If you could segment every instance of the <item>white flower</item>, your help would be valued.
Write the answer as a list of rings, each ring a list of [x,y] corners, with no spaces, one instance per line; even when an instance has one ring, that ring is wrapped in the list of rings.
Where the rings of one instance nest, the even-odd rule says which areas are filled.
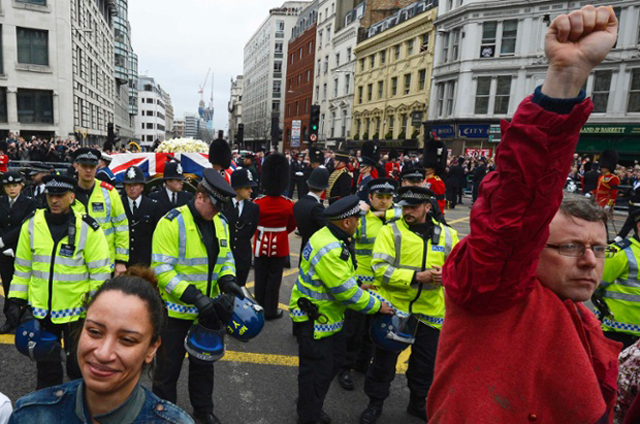
[[[166,140],[160,144],[156,150],[156,152],[165,153],[208,153],[208,145],[201,140],[195,140],[192,138],[179,138],[177,139]]]

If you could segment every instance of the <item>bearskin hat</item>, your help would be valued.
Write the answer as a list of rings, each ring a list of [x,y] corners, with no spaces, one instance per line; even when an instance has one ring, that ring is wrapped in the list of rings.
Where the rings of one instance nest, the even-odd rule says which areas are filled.
[[[213,141],[212,142],[209,149],[209,162],[213,165],[218,165],[225,169],[231,167],[231,161],[232,157],[231,150],[227,142],[223,139],[220,138]]]
[[[424,150],[423,153],[423,167],[434,169],[436,174],[439,175],[445,170],[447,161],[448,151],[444,143],[440,140],[435,139],[432,137],[426,137]]]
[[[398,159],[399,155],[399,152],[394,148],[393,148],[389,151],[388,158],[389,156],[389,160],[394,160]]]
[[[361,159],[363,164],[371,166],[376,166],[380,159],[379,148],[377,144],[373,141],[365,141],[362,146],[361,151]]]
[[[287,188],[289,183],[289,177],[290,173],[288,160],[285,156],[279,153],[272,153],[266,157],[263,163],[260,181],[265,194],[271,196],[279,196],[283,194]]]
[[[606,150],[602,152],[602,153],[599,159],[599,163],[601,168],[606,168],[611,172],[615,171],[618,161],[619,157],[617,152],[613,150]]]

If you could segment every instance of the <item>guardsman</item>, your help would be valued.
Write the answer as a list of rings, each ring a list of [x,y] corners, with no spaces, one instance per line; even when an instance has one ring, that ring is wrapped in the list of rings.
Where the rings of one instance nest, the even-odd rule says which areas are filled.
[[[211,142],[209,149],[209,153],[208,157],[209,161],[212,165],[212,167],[222,175],[227,183],[230,184],[230,180],[233,170],[231,167],[232,153],[228,143],[221,137]]]
[[[406,374],[411,394],[407,412],[427,421],[425,406],[426,399],[433,377],[435,359],[440,330],[444,321],[445,306],[441,272],[444,262],[458,241],[457,231],[428,217],[430,198],[434,196],[432,191],[421,187],[403,187],[398,190],[399,203],[403,208],[403,218],[383,227],[377,237],[374,245],[371,266],[375,275],[374,283],[380,295],[400,311],[411,314],[419,320]],[[391,383],[395,377],[397,360],[399,353],[387,351],[375,346],[373,361],[368,370],[365,380],[365,392],[371,401],[360,417],[360,424],[374,424],[382,413],[384,400],[388,397]]]
[[[446,168],[447,155],[447,150],[443,142],[439,140],[433,133],[427,140],[424,152],[423,163],[426,173],[425,187],[433,191],[435,195],[434,196],[438,203],[442,215],[445,215],[446,203],[446,187],[445,183],[441,178]]]
[[[297,410],[299,423],[329,423],[330,419],[322,409],[324,400],[332,380],[339,370],[344,359],[345,343],[342,329],[346,307],[365,314],[384,313],[392,313],[392,309],[365,290],[360,289],[356,280],[355,257],[350,239],[355,233],[361,211],[358,196],[348,196],[339,200],[325,210],[325,215],[329,223],[311,237],[303,252],[299,278],[292,291],[289,308],[294,324],[299,345],[298,397]]]
[[[120,197],[116,189],[108,183],[96,181],[95,176],[100,156],[98,149],[80,148],[73,153],[73,166],[78,175],[75,202],[72,207],[76,212],[89,215],[97,221],[104,232],[110,251],[112,263],[115,269],[115,274],[118,275],[126,271],[126,264],[129,259],[129,230],[127,217]]]
[[[25,218],[34,212],[36,205],[36,201],[21,193],[24,186],[22,175],[14,170],[4,174],[2,178],[3,188],[6,194],[0,197],[0,275],[5,296],[9,291],[11,281],[13,277],[14,269],[14,258],[21,226]],[[14,330],[18,323],[10,321],[7,311],[9,303],[5,301],[3,311],[7,319],[5,323],[0,329],[0,334],[5,334]]]
[[[293,201],[283,196],[289,182],[289,165],[286,157],[278,153],[273,153],[266,157],[262,167],[261,184],[265,195],[256,199],[255,203],[260,207],[260,215],[259,222],[255,236],[255,244],[254,249],[255,297],[257,301],[264,309],[265,320],[271,320],[280,318],[284,315],[282,309],[278,307],[280,288],[284,266],[289,253],[289,245],[288,234],[295,230],[296,224],[293,212]]]
[[[616,168],[618,160],[618,153],[612,150],[605,150],[599,159],[599,163],[603,174],[599,177],[597,187],[595,193],[596,203],[608,212],[612,211],[615,204],[620,183],[619,177],[613,173]]]
[[[335,169],[330,175],[329,182],[329,186],[327,190],[327,197],[330,205],[341,198],[351,195],[352,177],[349,171],[349,162],[350,160],[349,153],[342,151],[335,152],[334,158],[333,158]]]
[[[356,278],[359,283],[365,285],[373,285],[375,277],[371,267],[373,247],[378,234],[388,222],[401,218],[401,209],[397,212],[393,208],[393,197],[398,185],[396,180],[385,178],[374,179],[368,182],[368,204],[366,208],[366,215],[359,219],[359,223],[354,236],[357,267],[356,272]],[[344,331],[347,345],[346,358],[342,369],[338,375],[338,381],[341,387],[347,390],[355,389],[355,384],[351,376],[351,369],[355,368],[363,372],[367,371],[371,358],[371,344],[367,341],[368,333],[367,317],[354,311],[348,310],[346,314]]]
[[[151,254],[152,236],[158,222],[162,216],[158,202],[144,195],[145,181],[144,173],[140,167],[136,166],[132,166],[125,171],[124,182],[125,195],[122,196],[122,200],[129,224],[130,245],[129,266],[138,264],[147,267],[151,265]]]
[[[307,183],[309,189],[308,193],[296,202],[293,207],[293,212],[301,237],[300,256],[304,248],[313,234],[327,225],[327,221],[324,215],[325,208],[323,204],[322,195],[328,186],[329,173],[325,167],[318,167],[312,171]]]
[[[236,264],[236,268],[237,284],[243,288],[246,284],[252,263],[252,239],[257,229],[260,216],[260,207],[251,201],[253,190],[257,185],[253,178],[253,174],[246,168],[238,168],[231,174],[231,186],[235,190],[236,195],[225,214],[228,220],[231,233],[231,246]]]
[[[295,190],[297,187],[298,199],[300,199],[307,193],[306,180],[308,177],[309,166],[304,160],[305,156],[304,153],[298,153],[296,156],[296,160],[291,162],[291,178],[290,189],[288,197],[293,199],[294,188]]]
[[[640,280],[638,274],[638,265],[640,258],[640,240],[638,235],[640,230],[640,209],[632,215],[635,233],[633,237],[615,243],[610,246],[605,258],[603,274],[601,283],[594,296],[594,302],[595,306],[602,305],[598,300],[602,301],[606,304],[605,308],[599,307],[598,309],[603,331],[608,338],[623,343],[625,349],[640,338]]]
[[[172,209],[185,205],[194,197],[190,192],[183,191],[184,181],[183,169],[180,163],[171,161],[165,164],[163,175],[164,187],[150,194],[149,198],[157,201],[161,216],[163,216]]]
[[[107,240],[100,226],[94,218],[73,210],[71,206],[75,198],[74,189],[75,181],[69,177],[48,175],[44,178],[48,209],[39,209],[22,224],[16,254],[15,272],[8,297],[10,303],[9,312],[16,321],[28,310],[39,321],[42,328],[63,339],[67,357],[67,374],[71,380],[81,377],[76,360],[75,343],[76,330],[81,329],[85,298],[95,292],[111,274],[111,260]],[[63,383],[63,370],[61,362],[37,362],[37,390]]]
[[[159,291],[167,307],[169,317],[166,332],[161,336],[166,354],[158,357],[153,386],[153,392],[158,396],[173,403],[177,402],[177,383],[186,351],[184,345],[185,338],[198,315],[211,314],[217,303],[214,299],[221,293],[232,293],[244,299],[243,291],[235,284],[235,266],[229,238],[230,232],[225,218],[220,212],[223,206],[235,193],[220,174],[212,168],[204,169],[202,180],[197,187],[196,196],[185,205],[173,209],[160,220],[153,235],[152,267],[158,278]],[[214,377],[213,362],[189,361],[189,395],[196,419],[207,424],[221,423],[213,413],[213,389]]]
[[[398,180],[402,169],[400,162],[398,162],[399,152],[394,148],[389,151],[389,161],[385,164],[385,168],[386,172],[388,178],[392,178],[393,179]]]

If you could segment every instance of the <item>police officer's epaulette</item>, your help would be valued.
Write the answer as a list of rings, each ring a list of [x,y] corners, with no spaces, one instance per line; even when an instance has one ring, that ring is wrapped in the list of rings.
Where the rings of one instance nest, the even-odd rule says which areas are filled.
[[[630,246],[632,243],[629,239],[625,239],[618,242],[612,244],[619,250],[623,250]]]
[[[169,220],[172,221],[180,215],[180,211],[176,209],[173,209],[167,213],[164,217],[164,218]]]
[[[220,218],[223,222],[224,223],[228,225],[229,224],[229,220],[224,213],[225,212],[220,212],[219,214]]]
[[[85,214],[85,215],[82,216],[83,221],[89,225],[94,231],[97,231],[100,227],[98,223],[95,219],[90,216]]]
[[[114,186],[106,182],[102,181],[100,185],[102,187],[110,191],[114,189]]]

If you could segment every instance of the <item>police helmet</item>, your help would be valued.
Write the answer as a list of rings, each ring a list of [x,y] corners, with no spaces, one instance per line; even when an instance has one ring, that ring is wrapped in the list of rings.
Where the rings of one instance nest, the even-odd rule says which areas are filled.
[[[374,344],[381,349],[392,352],[399,353],[406,349],[409,345],[413,344],[415,340],[414,333],[411,327],[415,328],[415,326],[409,325],[415,318],[410,315],[401,313],[397,311],[395,315],[381,314],[377,314],[373,317],[370,328],[370,336]]]
[[[32,361],[60,361],[64,355],[58,337],[54,334],[41,328],[40,322],[29,313],[29,317],[24,317],[16,329],[15,338],[15,344],[18,351],[24,355],[29,357]]]
[[[221,326],[208,325],[206,326],[202,323],[198,321],[193,324],[185,338],[184,346],[189,355],[190,361],[200,362],[206,364],[212,363],[222,358],[225,352],[225,346],[224,342],[225,328]],[[209,327],[217,327],[215,328],[207,328]]]
[[[233,312],[227,324],[227,332],[233,337],[240,340],[245,341],[249,340],[257,336],[261,331],[264,326],[265,321],[263,309],[251,296],[245,293],[245,298],[241,299],[235,296]]]

